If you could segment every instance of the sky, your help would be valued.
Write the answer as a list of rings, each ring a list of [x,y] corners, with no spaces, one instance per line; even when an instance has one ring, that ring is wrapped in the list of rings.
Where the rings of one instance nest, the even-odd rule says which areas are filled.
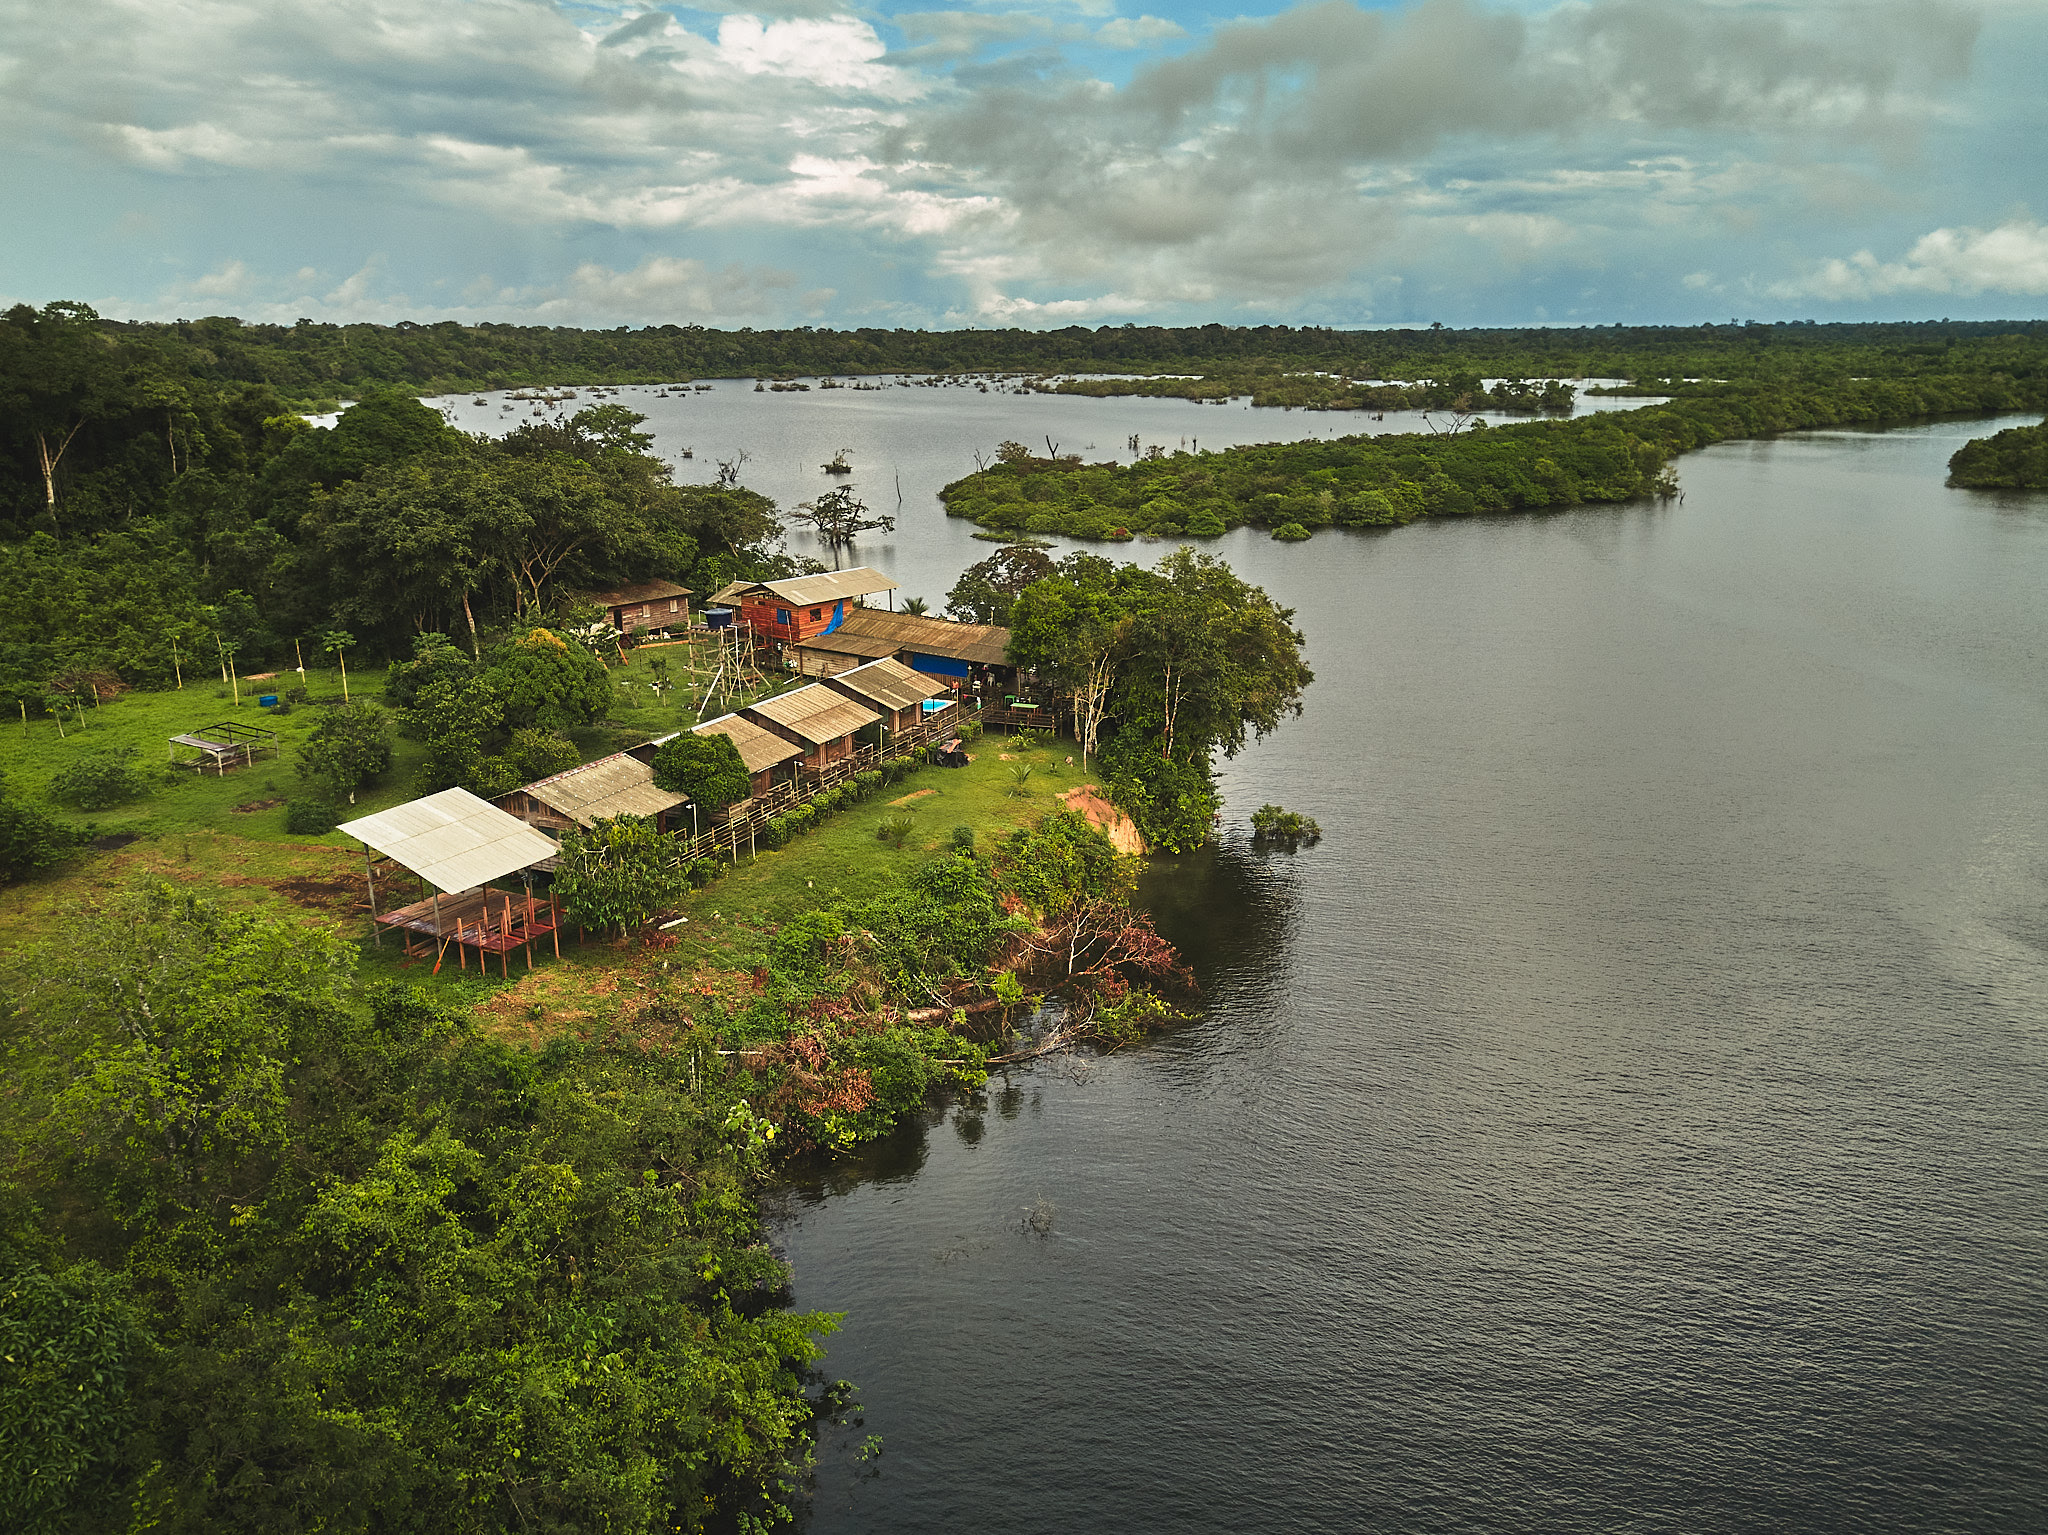
[[[1228,8],[1200,0],[988,0],[948,9],[824,0],[702,0],[702,6],[539,0],[0,0],[0,303],[82,299],[108,316],[621,325],[982,327],[1141,324],[1491,325],[2048,316],[2048,0],[1568,0],[1424,0]]]

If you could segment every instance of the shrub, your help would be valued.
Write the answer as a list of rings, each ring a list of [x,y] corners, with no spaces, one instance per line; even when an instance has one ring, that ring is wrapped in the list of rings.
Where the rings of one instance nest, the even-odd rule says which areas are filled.
[[[1010,771],[1011,782],[1005,792],[1014,797],[1027,797],[1033,792],[1028,785],[1034,770],[1030,764],[1016,764]]]
[[[286,690],[283,696],[283,703],[294,705],[301,705],[309,702],[310,695],[307,688],[303,686],[295,686]]]
[[[528,728],[515,731],[502,756],[521,775],[521,782],[533,782],[565,772],[577,766],[582,757],[574,744],[558,733]]]
[[[268,711],[274,717],[282,717],[290,715],[293,711],[294,705],[288,701],[280,701]]]
[[[1290,521],[1282,524],[1274,529],[1271,535],[1276,541],[1302,541],[1311,537],[1310,531],[1299,522]]]
[[[620,816],[597,821],[590,827],[565,833],[554,885],[571,920],[586,926],[624,930],[642,923],[681,898],[690,883],[674,841],[657,830],[650,818]]]
[[[724,735],[700,735],[685,731],[658,749],[652,763],[656,784],[669,792],[684,794],[710,814],[750,796],[752,782],[735,744]]]
[[[789,835],[786,815],[769,818],[762,826],[757,834],[757,839],[760,844],[772,850],[780,849],[786,845]]]
[[[954,852],[964,857],[973,857],[975,852],[975,832],[973,826],[961,825],[953,828],[950,837],[950,845]]]
[[[1251,815],[1255,841],[1283,843],[1291,849],[1303,841],[1313,844],[1320,839],[1320,826],[1311,818],[1277,805],[1265,804]]]
[[[879,839],[898,849],[902,848],[915,828],[915,818],[908,814],[900,813],[886,818],[879,824],[877,834]]]
[[[353,701],[325,711],[313,731],[296,752],[295,767],[300,778],[316,781],[331,791],[328,797],[345,796],[352,802],[356,790],[388,769],[393,755],[387,714],[377,704],[366,701]]]
[[[958,733],[963,743],[970,743],[980,738],[984,731],[983,722],[978,719],[972,719],[967,721],[960,726]]]
[[[44,812],[5,793],[4,781],[0,781],[0,882],[11,882],[53,865],[83,844],[88,834],[83,830],[64,826]]]
[[[339,807],[325,798],[295,798],[287,804],[285,815],[285,830],[294,835],[324,835],[333,830],[343,816]]]
[[[857,774],[854,782],[857,787],[858,797],[864,799],[869,797],[883,785],[884,774],[877,770],[868,770]]]
[[[131,765],[132,749],[116,749],[93,752],[76,760],[52,777],[47,791],[52,799],[77,809],[94,810],[107,808],[131,801],[147,792],[147,784]]]

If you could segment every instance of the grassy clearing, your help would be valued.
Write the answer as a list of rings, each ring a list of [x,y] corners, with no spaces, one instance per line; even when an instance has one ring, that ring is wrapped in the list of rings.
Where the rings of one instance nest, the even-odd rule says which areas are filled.
[[[790,916],[844,896],[897,889],[921,860],[951,844],[954,827],[972,827],[979,849],[1052,809],[1055,795],[1083,781],[1067,741],[1039,747],[994,734],[977,742],[965,769],[925,768],[877,798],[840,810],[778,852],[760,848],[687,900],[674,947],[653,950],[592,934],[584,945],[565,940],[560,961],[547,951],[530,973],[515,955],[509,977],[456,969],[453,953],[433,985],[443,994],[473,1007],[489,1032],[514,1043],[535,1044],[562,1032],[592,1036],[612,1029],[654,990],[733,991],[764,957],[772,930]],[[382,950],[371,945],[360,847],[344,835],[308,838],[285,833],[283,801],[297,791],[290,754],[319,718],[317,703],[271,719],[246,695],[241,711],[196,684],[180,692],[126,695],[88,713],[87,727],[61,739],[48,719],[0,731],[0,763],[15,791],[43,803],[49,777],[84,751],[133,746],[138,764],[161,761],[168,736],[224,719],[267,724],[281,735],[280,756],[220,777],[165,771],[147,799],[88,816],[49,806],[61,818],[138,839],[120,850],[84,853],[49,875],[0,890],[0,946],[14,952],[61,933],[80,905],[150,877],[193,889],[223,903],[328,927],[362,944],[361,984],[426,977],[432,966],[402,960],[394,938]],[[602,726],[576,735],[585,760],[688,722],[642,688]],[[400,740],[392,772],[357,796],[358,815],[404,801],[420,748]],[[911,816],[914,830],[899,849],[876,836],[885,817]],[[311,673],[307,682],[315,700],[341,697],[335,673]],[[351,696],[381,698],[381,677],[350,676]],[[1022,761],[1034,766],[1024,794],[1017,794],[1013,768]]]

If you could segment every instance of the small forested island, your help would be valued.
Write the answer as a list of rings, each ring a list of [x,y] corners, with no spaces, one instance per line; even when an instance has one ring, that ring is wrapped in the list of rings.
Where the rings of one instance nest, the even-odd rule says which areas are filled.
[[[1982,439],[1974,439],[1952,456],[1949,465],[1949,483],[1964,488],[2048,490],[2048,421],[2038,426],[2011,428]]]
[[[1672,399],[1639,409],[1492,427],[1471,415],[1472,393],[1441,394],[1462,429],[1265,444],[1207,452],[1164,452],[1128,464],[1083,462],[1077,454],[1039,454],[1022,443],[1004,443],[991,464],[942,491],[948,512],[996,532],[1124,541],[1141,534],[1209,538],[1246,523],[1270,529],[1282,540],[1305,538],[1320,528],[1396,526],[1430,516],[1526,511],[1676,492],[1673,462],[1682,453],[1721,441],[1831,425],[1900,422],[1942,415],[2036,408],[2048,403],[2048,347],[2021,377],[1998,371],[1814,384],[1752,382],[1668,385]],[[1998,454],[2002,473],[2019,472],[2030,460],[2018,443]],[[1976,464],[1974,443],[1956,459]]]

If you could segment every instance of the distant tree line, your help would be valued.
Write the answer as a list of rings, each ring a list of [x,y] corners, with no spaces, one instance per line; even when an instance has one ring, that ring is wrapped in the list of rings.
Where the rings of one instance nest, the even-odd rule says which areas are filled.
[[[91,318],[110,343],[148,350],[173,377],[265,386],[296,399],[348,397],[382,385],[428,392],[551,383],[668,382],[691,378],[909,372],[1276,374],[1327,369],[1355,378],[1427,379],[1465,370],[1496,378],[1766,378],[1823,381],[1851,376],[1896,377],[2003,366],[2048,344],[2048,322],[1748,323],[1700,326],[1450,329],[1439,326],[1362,330],[1309,326],[1072,326],[1054,330],[714,329],[670,324],[597,330],[492,323],[256,324],[222,316],[167,322],[119,322]]]

